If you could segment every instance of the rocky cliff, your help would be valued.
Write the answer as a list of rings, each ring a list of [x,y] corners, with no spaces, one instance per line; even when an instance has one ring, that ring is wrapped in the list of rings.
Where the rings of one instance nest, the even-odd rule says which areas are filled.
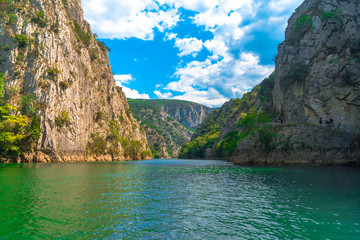
[[[11,105],[17,107],[17,111],[12,111],[12,115],[27,115],[30,119],[35,115],[39,118],[41,134],[36,142],[32,152],[25,152],[20,158],[13,156],[13,160],[26,162],[39,161],[57,161],[131,160],[150,157],[145,134],[132,115],[123,92],[116,89],[108,57],[107,47],[95,38],[88,23],[84,19],[80,0],[59,0],[47,1],[43,0],[7,1],[1,0],[0,45],[0,71],[3,75],[5,101]]]
[[[128,99],[128,102],[135,117],[140,121],[142,126],[145,130],[149,144],[155,157],[164,158],[177,157],[184,142],[188,142],[193,134],[193,129],[195,129],[211,111],[212,109],[199,104],[186,101],[176,100],[136,100]]]
[[[202,157],[209,158],[226,158],[238,164],[255,165],[360,165],[360,107],[359,103],[360,95],[360,50],[359,46],[360,32],[360,6],[358,1],[354,0],[337,1],[333,0],[305,0],[288,21],[285,40],[279,47],[275,72],[241,99],[227,103],[218,112],[225,112],[219,129],[207,128],[201,132],[205,125],[212,126],[213,119],[208,118],[199,128],[191,142],[183,146],[181,154],[185,157],[200,157],[195,149],[202,149]],[[286,121],[282,124],[278,124],[278,116]],[[325,124],[330,117],[334,120],[332,124]],[[323,119],[319,125],[319,117]]]
[[[203,105],[196,103],[188,101],[180,100],[171,100],[163,99],[161,100],[154,99],[150,100],[144,100],[157,107],[162,111],[168,114],[177,121],[184,126],[193,131],[200,125],[213,109]]]
[[[320,116],[324,119],[333,118],[336,124],[348,132],[355,132],[360,133],[360,15],[360,5],[358,0],[306,0],[289,19],[284,42],[279,45],[276,61],[274,100],[274,106],[276,110],[284,114],[290,122],[304,122],[307,115],[314,123]]]

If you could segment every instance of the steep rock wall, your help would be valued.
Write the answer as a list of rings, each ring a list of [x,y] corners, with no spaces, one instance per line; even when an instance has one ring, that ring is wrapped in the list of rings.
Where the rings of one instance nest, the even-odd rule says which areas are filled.
[[[188,127],[186,127],[180,123],[171,115],[164,111],[165,105],[167,108],[180,109],[184,105],[188,106],[192,104],[196,106],[200,104],[176,100],[145,100],[141,99],[137,100],[129,99],[127,100],[136,119],[138,119],[145,131],[148,141],[153,153],[153,157],[160,158],[178,157],[179,152],[183,143],[189,141],[193,133]],[[195,120],[200,122],[200,119]]]
[[[324,119],[333,118],[336,124],[347,132],[360,132],[360,10],[360,5],[358,0],[306,0],[289,19],[285,41],[279,45],[276,61],[274,100],[274,107],[280,112],[291,122],[304,122],[307,115],[314,124],[320,116]]]
[[[32,1],[20,1],[14,3],[17,8],[13,13],[4,16],[0,25],[0,39],[2,44],[10,47],[2,48],[0,54],[3,61],[0,65],[0,71],[6,75],[5,94],[9,103],[16,106],[20,109],[19,100],[24,96],[33,96],[35,109],[41,123],[41,136],[35,148],[43,153],[39,155],[58,156],[54,158],[40,157],[46,159],[57,161],[125,160],[147,158],[149,150],[144,132],[131,114],[124,93],[115,86],[109,61],[106,46],[96,40],[89,25],[84,19],[80,0],[34,0]],[[37,161],[33,154],[25,154],[20,161]],[[23,45],[18,41],[19,36],[25,36],[25,41]],[[136,145],[135,149],[129,150],[131,144]]]

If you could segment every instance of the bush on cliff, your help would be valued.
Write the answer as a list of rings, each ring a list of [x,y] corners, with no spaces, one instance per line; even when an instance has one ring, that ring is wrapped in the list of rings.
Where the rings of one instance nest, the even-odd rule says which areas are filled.
[[[35,114],[32,120],[30,126],[26,115],[15,115],[19,111],[15,107],[8,104],[4,99],[4,74],[0,73],[0,155],[5,156],[16,156],[20,154],[25,151],[29,151],[33,149],[36,145],[41,133],[40,124],[39,120]]]

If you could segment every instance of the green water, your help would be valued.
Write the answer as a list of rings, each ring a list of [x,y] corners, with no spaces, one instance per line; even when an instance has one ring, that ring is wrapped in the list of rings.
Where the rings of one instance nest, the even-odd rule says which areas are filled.
[[[152,160],[137,162],[113,163],[36,164],[14,164],[0,165],[0,239],[236,239],[360,239],[360,168],[251,168],[237,167],[223,161],[169,160]]]

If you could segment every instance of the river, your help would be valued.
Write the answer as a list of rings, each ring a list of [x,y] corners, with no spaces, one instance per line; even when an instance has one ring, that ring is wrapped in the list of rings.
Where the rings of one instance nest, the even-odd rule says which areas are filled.
[[[316,168],[256,168],[235,166],[225,161],[195,160],[152,160],[148,161],[99,163],[22,164],[0,164],[0,239],[360,239],[360,168],[332,168],[328,167]]]

